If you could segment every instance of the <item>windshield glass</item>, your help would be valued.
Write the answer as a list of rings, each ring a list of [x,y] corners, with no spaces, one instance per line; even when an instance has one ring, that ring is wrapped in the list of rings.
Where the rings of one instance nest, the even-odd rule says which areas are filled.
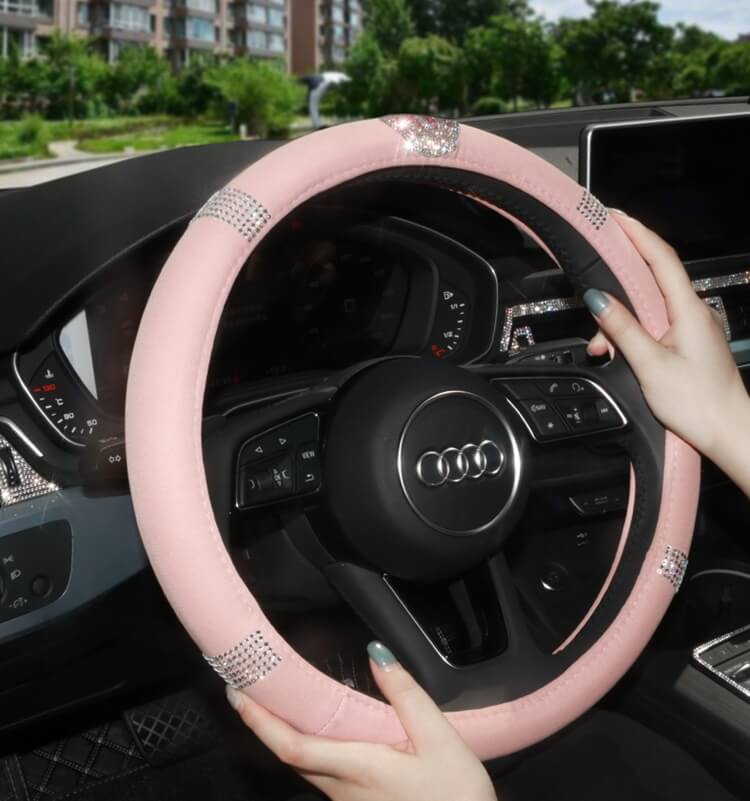
[[[737,96],[750,94],[750,0],[630,0],[224,0],[0,0],[0,188],[29,185],[125,158],[169,148],[255,137],[291,137],[344,120],[395,112],[411,112],[465,117],[553,108],[671,98]]]

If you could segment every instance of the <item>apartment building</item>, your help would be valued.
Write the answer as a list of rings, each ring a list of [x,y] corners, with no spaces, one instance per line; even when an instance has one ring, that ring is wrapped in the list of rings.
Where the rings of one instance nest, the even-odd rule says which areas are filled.
[[[303,74],[340,63],[362,27],[362,14],[359,0],[117,0],[0,0],[0,57],[6,57],[13,49],[25,58],[38,53],[41,41],[55,30],[93,36],[108,61],[115,62],[124,46],[149,45],[166,54],[176,67],[186,66],[197,54],[209,53],[284,59],[292,72]],[[295,47],[301,48],[301,53],[295,55]]]
[[[300,75],[319,72],[323,68],[334,68],[345,60],[348,51],[362,30],[363,20],[362,0],[289,0],[289,17],[288,26],[290,71]]]

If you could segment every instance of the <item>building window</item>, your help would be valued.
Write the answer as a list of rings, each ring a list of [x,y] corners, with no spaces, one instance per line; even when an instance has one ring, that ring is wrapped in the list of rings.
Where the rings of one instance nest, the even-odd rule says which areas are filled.
[[[23,15],[24,16],[51,16],[51,5],[47,2],[37,2],[37,0],[0,0],[0,13]],[[24,38],[19,31],[19,44]]]
[[[216,0],[186,0],[185,6],[190,9],[200,11],[214,15],[217,13],[217,5]]]
[[[285,50],[285,39],[283,35],[277,34],[268,34],[268,49],[273,52],[278,53],[283,53]]]
[[[254,30],[250,30],[247,35],[247,45],[250,49],[259,50],[267,50],[267,38],[265,32]]]
[[[332,60],[337,63],[345,60],[346,56],[346,52],[344,48],[340,47],[332,47]]]
[[[110,4],[109,26],[116,29],[150,33],[150,15],[147,9],[141,7],[117,3]]]
[[[334,39],[338,41],[345,41],[345,29],[343,25],[333,25],[333,31]]]
[[[285,28],[285,16],[283,10],[270,8],[268,10],[268,24],[275,27],[281,28]]]
[[[77,20],[79,25],[83,26],[87,26],[90,21],[90,5],[86,2],[79,2],[77,6]]]
[[[246,7],[246,17],[248,21],[262,24],[266,24],[267,20],[267,11],[265,7],[252,3]]]
[[[350,25],[355,28],[361,27],[361,14],[357,11],[351,11],[350,14]]]
[[[213,21],[208,19],[193,17],[185,17],[187,18],[173,20],[171,26],[171,33],[174,37],[207,42],[212,42],[216,41],[216,34]]]
[[[343,23],[344,21],[344,11],[342,7],[338,6],[333,6],[331,15],[334,22]]]

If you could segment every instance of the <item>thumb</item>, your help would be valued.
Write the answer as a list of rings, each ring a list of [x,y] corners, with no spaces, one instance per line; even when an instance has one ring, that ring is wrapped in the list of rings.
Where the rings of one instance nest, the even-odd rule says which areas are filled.
[[[590,289],[585,292],[583,297],[585,304],[596,320],[605,336],[623,355],[641,382],[659,361],[662,355],[662,346],[650,336],[628,309],[614,297],[597,289]]]
[[[432,747],[445,745],[446,738],[459,736],[427,693],[398,662],[392,652],[378,641],[369,643],[367,650],[371,660],[371,667],[376,682],[383,695],[392,705],[411,743],[418,752]]]

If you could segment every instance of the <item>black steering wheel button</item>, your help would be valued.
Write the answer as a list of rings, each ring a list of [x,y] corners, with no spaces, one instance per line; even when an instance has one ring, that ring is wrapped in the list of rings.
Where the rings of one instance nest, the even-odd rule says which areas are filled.
[[[320,464],[319,451],[317,443],[308,443],[300,448],[297,455],[297,492],[302,493],[313,492],[319,488],[321,484],[321,468]]]
[[[567,431],[563,422],[553,408],[551,403],[545,399],[538,398],[533,400],[523,401],[522,406],[526,413],[525,416],[539,439],[547,439],[565,435]]]
[[[597,396],[596,390],[589,384],[582,380],[564,380],[551,378],[537,384],[544,394],[557,397],[565,396],[578,397],[586,397]]]
[[[601,424],[608,426],[615,426],[621,423],[620,417],[611,402],[604,398],[600,398],[595,403],[598,419]]]

